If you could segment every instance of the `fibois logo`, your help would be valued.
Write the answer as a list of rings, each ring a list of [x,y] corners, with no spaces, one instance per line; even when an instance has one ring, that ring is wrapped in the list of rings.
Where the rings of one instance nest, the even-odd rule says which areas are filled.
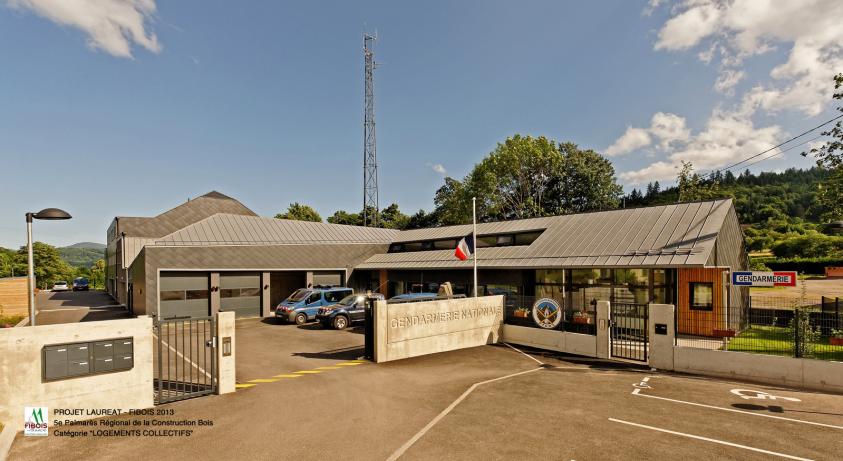
[[[48,436],[48,418],[49,416],[47,407],[25,407],[24,418],[24,436]]]

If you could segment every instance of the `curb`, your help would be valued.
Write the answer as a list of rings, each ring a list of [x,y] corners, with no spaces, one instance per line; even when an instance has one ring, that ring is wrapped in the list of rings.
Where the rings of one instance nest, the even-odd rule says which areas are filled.
[[[8,424],[4,422],[4,426],[0,434],[0,461],[6,461],[12,445],[16,435],[16,431]]]

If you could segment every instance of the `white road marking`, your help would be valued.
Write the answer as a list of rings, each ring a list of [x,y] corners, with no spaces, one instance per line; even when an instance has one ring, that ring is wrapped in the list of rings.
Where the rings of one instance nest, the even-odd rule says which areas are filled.
[[[611,421],[670,434],[719,444],[747,450],[785,458],[802,461],[813,461],[809,459],[753,447],[701,436],[674,431],[666,429],[660,428],[612,418],[607,418]]]
[[[536,362],[541,365],[544,365],[544,363],[532,356],[514,347],[508,343],[504,342],[503,344],[504,344],[514,350],[528,357]]]
[[[479,386],[538,371],[543,370],[543,368],[537,368],[513,374],[476,383],[471,386],[459,397],[440,413],[409,440],[392,454],[386,461],[395,461],[401,456],[416,442],[443,418],[448,414],[460,403]]]
[[[796,398],[777,396],[761,391],[754,390],[740,389],[732,389],[731,393],[739,396],[744,399],[757,399],[766,400],[764,399],[775,400],[780,399],[795,402],[801,402],[801,400]],[[753,395],[746,395],[748,394],[755,394]]]
[[[750,415],[759,417],[763,417],[799,423],[843,430],[843,426],[836,426],[834,425],[803,420],[753,412],[721,407],[698,403],[651,395],[639,393],[640,389],[636,389],[631,393],[634,395],[689,405],[719,410]]]

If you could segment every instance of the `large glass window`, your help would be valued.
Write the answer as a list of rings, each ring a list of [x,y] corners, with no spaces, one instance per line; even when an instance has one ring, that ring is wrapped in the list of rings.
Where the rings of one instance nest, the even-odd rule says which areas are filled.
[[[549,283],[552,284],[562,284],[564,281],[564,270],[560,269],[541,269],[536,271],[536,283],[541,284]]]

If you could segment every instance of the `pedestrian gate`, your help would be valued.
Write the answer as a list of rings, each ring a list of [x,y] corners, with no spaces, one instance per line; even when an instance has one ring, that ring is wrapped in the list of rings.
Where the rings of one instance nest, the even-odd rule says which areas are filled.
[[[648,305],[644,304],[610,303],[610,330],[611,356],[619,358],[647,362],[648,358]]]
[[[217,392],[216,367],[216,321],[214,317],[192,317],[194,318],[154,320],[154,387],[155,405],[211,394]]]

